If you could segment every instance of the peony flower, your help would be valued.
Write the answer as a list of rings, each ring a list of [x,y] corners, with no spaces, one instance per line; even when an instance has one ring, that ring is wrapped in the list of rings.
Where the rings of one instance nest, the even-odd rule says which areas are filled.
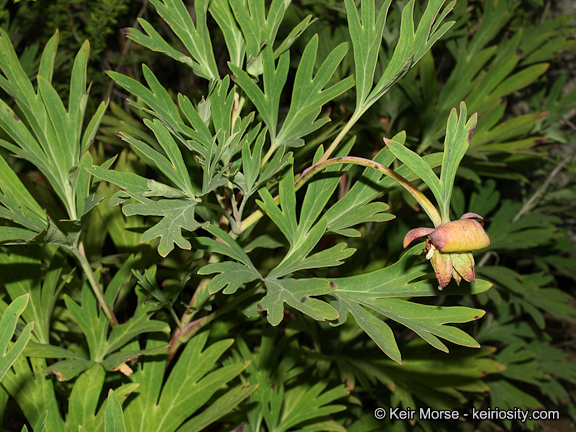
[[[458,286],[462,279],[471,282],[475,282],[474,259],[471,251],[482,249],[490,245],[491,241],[483,227],[482,217],[474,213],[466,213],[459,220],[440,225],[436,228],[418,228],[411,230],[406,234],[403,244],[405,249],[413,240],[427,235],[426,246],[426,258],[430,260],[435,272],[440,291],[448,284],[453,276]]]

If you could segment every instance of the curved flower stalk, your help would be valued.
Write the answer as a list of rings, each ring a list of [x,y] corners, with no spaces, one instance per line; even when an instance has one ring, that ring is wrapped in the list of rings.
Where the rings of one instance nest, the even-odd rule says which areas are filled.
[[[469,146],[471,138],[477,123],[477,114],[467,117],[466,105],[463,101],[460,105],[460,116],[454,108],[448,119],[440,178],[422,161],[421,157],[394,140],[385,140],[387,145],[397,158],[410,167],[426,184],[436,199],[439,207],[440,220],[431,218],[435,228],[419,228],[409,231],[404,240],[404,247],[408,246],[414,239],[427,236],[426,256],[432,264],[441,289],[447,285],[453,276],[458,285],[462,279],[475,283],[474,258],[470,252],[490,246],[490,240],[483,227],[482,217],[474,213],[466,213],[458,221],[449,221],[450,205],[453,187],[459,165]]]
[[[448,119],[440,179],[420,156],[405,147],[401,138],[383,139],[391,152],[422,179],[430,189],[438,204],[438,208],[415,186],[405,178],[386,166],[368,159],[351,156],[337,157],[319,161],[302,172],[294,184],[295,190],[299,189],[317,173],[332,165],[345,164],[353,164],[372,168],[392,178],[412,195],[429,217],[435,228],[417,228],[409,231],[404,240],[405,249],[415,238],[428,236],[426,257],[431,261],[439,283],[439,289],[444,288],[453,277],[459,285],[462,279],[475,283],[474,259],[470,251],[481,249],[490,245],[490,239],[483,228],[482,217],[474,213],[466,213],[459,221],[450,221],[449,215],[452,190],[458,167],[467,150],[477,122],[477,114],[467,117],[466,105],[463,101],[460,105],[460,116],[454,108]],[[259,211],[254,213],[243,221],[240,227],[241,231],[245,230],[259,219],[263,213]],[[279,202],[279,195],[273,201]]]
[[[442,218],[435,206],[430,202],[426,196],[407,180],[392,170],[376,162],[363,158],[349,156],[329,159],[318,163],[304,171],[295,184],[296,189],[302,187],[313,175],[331,165],[349,163],[373,168],[394,179],[409,192],[413,195],[428,215],[434,224],[435,228],[422,227],[411,230],[406,234],[403,244],[404,249],[415,239],[427,236],[426,249],[427,253],[426,258],[430,260],[435,272],[441,290],[454,278],[459,286],[462,279],[471,282],[476,282],[474,268],[475,264],[472,251],[482,249],[489,246],[491,242],[489,237],[483,227],[483,218],[475,213],[466,213],[459,220],[451,221],[446,217]],[[448,219],[446,223],[441,222]]]
[[[403,245],[405,249],[414,239],[427,236],[426,245],[426,258],[430,260],[435,272],[440,291],[448,284],[453,277],[458,285],[463,279],[469,282],[476,282],[475,278],[474,259],[471,251],[482,249],[489,246],[491,242],[489,237],[483,227],[482,217],[474,213],[466,213],[458,220],[449,222],[434,228],[418,228],[410,230],[404,238]]]

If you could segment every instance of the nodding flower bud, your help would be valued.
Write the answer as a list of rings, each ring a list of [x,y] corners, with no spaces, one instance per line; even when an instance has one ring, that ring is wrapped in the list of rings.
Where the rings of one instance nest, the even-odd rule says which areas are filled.
[[[441,289],[447,285],[453,276],[458,285],[462,279],[471,282],[475,282],[474,259],[470,251],[482,249],[489,246],[491,241],[483,227],[482,217],[474,213],[465,213],[460,220],[450,222],[439,226],[435,229],[429,228],[417,228],[410,231],[406,234],[403,244],[405,249],[413,240],[427,235],[426,256],[431,262]]]

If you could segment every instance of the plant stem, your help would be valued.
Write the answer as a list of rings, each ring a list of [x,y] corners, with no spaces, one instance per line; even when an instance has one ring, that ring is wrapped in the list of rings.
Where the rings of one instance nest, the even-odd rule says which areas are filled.
[[[220,206],[210,203],[206,201],[202,201],[200,204],[210,209],[214,210],[218,213],[226,218],[229,223],[231,228],[234,233],[238,234],[238,227],[235,219],[224,209]]]
[[[295,189],[298,190],[318,172],[332,165],[343,164],[352,164],[359,165],[374,169],[388,176],[393,179],[406,189],[419,203],[427,214],[435,226],[442,225],[442,219],[437,209],[426,196],[407,180],[403,177],[384,165],[368,159],[350,156],[329,159],[322,161],[322,160],[308,168],[303,172],[295,183]],[[252,214],[242,222],[240,229],[242,231],[258,221],[263,215],[262,211],[258,210]],[[279,195],[273,200],[279,203]]]
[[[272,143],[269,149],[263,158],[260,165],[261,169],[264,165],[270,158],[276,149],[278,147]]]
[[[425,195],[406,179],[389,168],[377,162],[363,158],[351,156],[333,158],[319,162],[305,170],[295,184],[296,191],[315,174],[321,170],[332,165],[341,164],[354,164],[372,168],[390,177],[402,186],[417,200],[436,227],[443,223],[441,217],[436,208]]]
[[[345,136],[350,130],[353,126],[360,118],[367,109],[362,110],[356,110],[348,121],[344,127],[336,137],[319,161],[320,162],[327,160],[329,156],[333,153],[336,148]],[[272,155],[279,145],[273,142],[268,151],[262,160],[261,167],[269,160]]]
[[[105,297],[87,259],[86,259],[83,247],[82,242],[79,242],[78,248],[73,248],[69,249],[73,254],[81,266],[87,278],[98,301],[110,323],[112,327],[120,325]]]
[[[224,314],[237,309],[238,305],[250,297],[256,294],[261,288],[260,286],[256,286],[240,295],[208,315],[186,324],[182,329],[176,329],[173,334],[171,340],[168,355],[168,363],[173,358],[181,344],[186,342],[207,325]]]
[[[359,119],[363,113],[357,110],[355,112],[344,127],[337,136],[334,140],[330,146],[319,160],[318,163],[325,162],[334,151],[338,145],[353,126]]]

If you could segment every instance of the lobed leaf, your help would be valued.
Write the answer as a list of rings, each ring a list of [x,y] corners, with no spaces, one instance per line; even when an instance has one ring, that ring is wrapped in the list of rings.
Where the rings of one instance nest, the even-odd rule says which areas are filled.
[[[353,86],[353,77],[348,77],[325,89],[324,88],[329,82],[348,51],[348,45],[344,43],[337,46],[328,56],[313,76],[318,46],[318,37],[316,34],[307,45],[303,53],[296,73],[289,112],[278,135],[272,142],[273,149],[284,144],[289,147],[303,145],[302,137],[315,131],[330,120],[326,117],[316,120],[321,111],[322,106],[346,91]]]
[[[302,204],[300,215],[300,221],[301,229],[308,232],[323,211],[338,185],[341,180],[343,173],[339,175],[335,173],[340,171],[344,171],[341,166],[333,165],[325,169],[322,174],[316,175],[308,184]],[[356,139],[350,139],[346,145],[339,149],[338,156],[346,156]],[[323,147],[321,145],[317,150],[312,163],[317,163],[324,153]]]
[[[194,196],[195,189],[191,183],[189,174],[181,153],[176,143],[166,128],[161,123],[156,120],[152,122],[145,120],[145,123],[153,132],[165,153],[164,155],[157,151],[147,144],[121,132],[119,135],[122,139],[130,143],[137,153],[151,166],[155,166],[169,179],[178,187],[182,194],[190,196]]]
[[[189,59],[181,55],[176,59],[190,65],[197,76],[212,80],[218,78],[218,72],[207,24],[207,12],[209,1],[205,0],[196,1],[194,7],[196,26],[182,0],[151,0],[158,13],[182,42],[195,62],[185,61]],[[137,35],[139,41],[152,49],[160,46],[162,51],[174,58],[174,51],[166,51],[166,45],[156,32],[151,32],[148,38]]]
[[[221,366],[216,366],[220,357],[233,343],[232,339],[221,340],[207,347],[208,332],[204,332],[190,339],[165,380],[166,362],[165,357],[155,357],[142,364],[132,376],[133,381],[140,384],[140,395],[127,406],[124,412],[127,429],[133,431],[164,430],[195,430],[192,423],[184,423],[188,418],[206,404],[217,391],[232,380],[246,368],[247,364],[239,362]],[[198,417],[205,425],[216,420],[233,408],[244,398],[248,396],[253,389],[248,391],[229,390],[218,404],[222,409],[218,414],[211,409]],[[147,348],[153,348],[165,344],[162,340],[156,341],[149,339]]]
[[[356,102],[358,107],[365,102],[373,86],[374,82],[374,78],[383,32],[385,27],[387,14],[392,0],[387,1],[382,5],[376,19],[375,7],[374,0],[365,1],[361,3],[361,20],[356,6],[352,0],[345,0],[345,4],[347,15],[348,27],[354,50],[354,61],[356,69],[355,73],[356,79]]]
[[[353,316],[356,322],[360,327],[376,344],[387,356],[398,363],[401,363],[401,355],[392,330],[385,322],[364,308],[352,298],[343,293],[336,296],[336,301],[332,302],[339,314],[338,325],[347,321],[349,312]]]
[[[307,430],[312,425],[326,424],[326,428],[317,430],[344,430],[339,427],[335,428],[335,422],[326,419],[328,414],[341,411],[343,405],[332,405],[332,402],[347,395],[347,389],[342,386],[327,389],[329,383],[322,379],[313,385],[291,386],[291,382],[299,379],[306,371],[307,367],[303,366],[300,357],[295,355],[295,345],[285,336],[278,335],[275,329],[268,327],[262,332],[258,351],[251,350],[240,336],[237,341],[239,357],[250,363],[244,376],[245,387],[250,383],[257,383],[258,387],[250,397],[246,416],[251,427],[277,431],[298,430]]]
[[[262,311],[267,310],[267,318],[270,323],[275,326],[281,322],[284,316],[284,302],[303,313],[319,321],[330,320],[334,320],[338,318],[338,311],[325,302],[311,297],[332,293],[336,287],[335,283],[320,279],[279,279],[267,278],[264,280],[267,290],[267,294],[262,298],[258,304],[258,309]]]
[[[208,288],[208,292],[213,295],[223,289],[224,294],[233,294],[244,285],[261,277],[259,273],[252,270],[248,267],[242,264],[234,262],[223,262],[219,263],[209,264],[201,268],[197,273],[201,275],[218,274],[211,279]]]
[[[216,2],[210,2],[209,7],[209,11],[212,16],[221,30],[227,47],[231,63],[236,66],[241,67],[243,62],[246,50],[246,43],[244,37],[232,12],[228,1],[220,1]]]
[[[0,156],[0,171],[2,175],[0,178],[0,217],[10,220],[26,228],[14,227],[0,227],[0,242],[11,241],[15,241],[26,242],[32,239],[47,228],[48,222],[48,217],[44,211],[20,180],[2,156]]]
[[[282,420],[274,430],[283,431],[287,431],[297,425],[312,419],[321,417],[345,410],[345,405],[331,404],[335,400],[345,397],[350,391],[343,385],[332,388],[326,392],[327,382],[323,381],[319,381],[309,388],[302,386],[296,387],[286,392],[285,397],[285,403]],[[298,429],[309,431],[313,430],[309,425]]]
[[[292,169],[288,174],[284,176],[280,183],[280,199],[281,211],[278,207],[269,191],[263,188],[258,191],[262,201],[256,201],[262,209],[273,221],[290,243],[292,248],[297,247],[302,235],[298,233],[298,222],[296,218],[296,199]]]
[[[506,145],[504,144],[500,144],[508,140],[522,135],[531,131],[537,121],[543,118],[546,115],[543,113],[533,113],[516,117],[497,126],[485,131],[477,136],[475,134],[470,145],[474,150],[478,151],[482,149],[487,150],[494,148],[494,145]],[[490,147],[489,143],[493,143],[496,142],[499,144],[493,144]]]
[[[266,136],[267,130],[265,127],[258,135],[255,140],[253,149],[251,151],[251,145],[254,140],[249,139],[244,142],[242,149],[242,166],[243,170],[242,174],[244,178],[245,185],[243,189],[241,188],[246,196],[252,195],[256,189],[256,182],[260,175],[260,168],[262,156],[262,151]],[[252,129],[258,134],[259,128],[260,127]],[[264,182],[261,179],[259,183]]]
[[[233,388],[220,397],[201,413],[193,417],[176,430],[179,432],[201,432],[204,428],[213,423],[222,417],[222,413],[231,411],[254,392],[258,388],[258,384],[250,385],[248,382],[247,384]]]
[[[262,68],[263,92],[258,86],[243,69],[231,64],[228,65],[234,75],[234,80],[245,93],[257,109],[258,113],[268,127],[272,142],[275,142],[277,132],[278,114],[280,103],[280,97],[288,76],[289,64],[289,52],[282,54],[279,58],[277,67],[276,68],[272,50],[269,46],[265,46],[262,51]]]
[[[159,120],[175,134],[182,133],[190,133],[190,128],[185,125],[183,121],[176,105],[167,90],[159,81],[150,69],[145,64],[142,67],[144,77],[149,87],[147,87],[138,81],[129,77],[113,71],[109,71],[108,74],[115,82],[134,96],[145,103],[145,105],[138,102],[129,101],[131,105],[153,116]]]
[[[296,247],[292,247],[281,262],[269,273],[268,277],[278,278],[283,276],[300,270],[327,267],[333,267],[343,264],[343,260],[352,255],[356,249],[348,248],[346,243],[341,243],[327,249],[308,256],[326,232],[327,222],[327,218],[322,218],[304,237],[302,243]]]
[[[402,11],[400,35],[393,54],[382,75],[374,87],[372,82],[377,59],[376,48],[380,43],[388,9],[391,2],[387,1],[382,7],[375,23],[375,10],[373,0],[363,3],[362,12],[362,26],[352,1],[347,0],[346,5],[348,16],[351,38],[354,46],[356,71],[359,75],[360,90],[358,93],[355,114],[359,116],[375,103],[429,51],[433,44],[445,34],[454,23],[447,23],[441,24],[450,11],[454,6],[455,2],[451,2],[439,13],[446,0],[429,0],[418,27],[414,30],[414,7],[415,1],[411,0]]]
[[[442,189],[442,200],[437,200],[442,214],[443,219],[448,219],[453,186],[458,168],[469,146],[477,121],[477,114],[472,115],[467,121],[467,112],[465,103],[461,101],[460,108],[460,114],[458,117],[455,109],[452,110],[448,121],[444,146],[444,153],[442,163],[442,167],[439,184]]]
[[[212,224],[202,227],[204,229],[222,241],[215,240],[207,237],[198,237],[194,240],[200,245],[210,250],[210,251],[228,256],[240,262],[253,271],[259,274],[248,256],[240,246],[228,233]]]
[[[460,115],[458,116],[454,108],[448,119],[440,180],[436,175],[418,154],[410,150],[393,140],[385,139],[386,143],[394,155],[403,162],[422,178],[434,195],[439,205],[443,222],[449,221],[449,213],[451,196],[454,182],[459,165],[467,150],[477,121],[477,114],[473,115],[466,123],[467,112],[465,103],[460,103]]]
[[[92,367],[81,374],[76,381],[71,392],[68,405],[68,413],[66,419],[66,424],[69,430],[76,430],[80,424],[88,430],[94,430],[96,426],[96,414],[106,374],[102,366],[95,364]]]
[[[73,318],[81,328],[86,337],[90,354],[89,359],[81,358],[75,358],[58,362],[51,366],[51,372],[56,374],[59,380],[69,380],[90,367],[95,363],[99,363],[109,370],[117,369],[128,360],[150,352],[145,350],[125,350],[119,353],[115,352],[131,342],[141,334],[159,332],[167,332],[170,328],[165,322],[151,319],[151,315],[159,309],[155,306],[145,303],[145,294],[138,290],[138,305],[132,318],[125,323],[115,326],[110,332],[108,319],[99,311],[95,296],[85,283],[81,295],[81,306],[69,297],[65,296],[64,300]]]
[[[34,427],[33,432],[43,432],[46,426],[48,411],[45,411],[38,419]],[[27,426],[25,424],[22,429],[22,432],[28,432]]]
[[[258,58],[264,45],[271,47],[273,46],[280,25],[283,19],[285,11],[288,5],[284,0],[273,0],[267,9],[263,0],[253,0],[246,2],[239,0],[229,0],[233,12],[237,22],[242,32],[246,44],[247,66],[247,70],[254,76],[260,75],[262,72],[258,67]]]
[[[195,220],[195,208],[198,202],[194,200],[172,200],[164,199],[157,201],[141,198],[141,202],[128,204],[123,207],[123,211],[126,216],[134,215],[153,216],[161,216],[162,220],[154,226],[143,233],[141,238],[141,242],[149,241],[160,237],[160,242],[158,248],[158,253],[165,258],[174,248],[174,244],[183,249],[190,249],[191,245],[189,241],[184,238],[181,230],[194,231],[203,224]]]
[[[444,351],[449,350],[437,337],[445,339],[457,344],[467,346],[479,346],[474,339],[459,329],[444,325],[448,323],[461,323],[475,320],[484,315],[484,311],[472,308],[427,306],[400,299],[408,297],[435,295],[436,289],[431,280],[422,278],[429,270],[427,263],[415,264],[414,260],[421,252],[421,246],[417,245],[409,250],[397,263],[378,271],[361,275],[331,280],[339,287],[331,295],[336,299],[334,303],[340,313],[340,317],[336,324],[341,324],[346,321],[348,313],[352,313],[358,323],[390,358],[400,363],[401,359],[397,344],[389,327],[376,316],[368,311],[364,307],[371,309],[379,314],[398,322],[413,330],[434,347]],[[490,284],[481,281],[470,288],[470,293],[474,294],[482,292],[490,288]],[[461,290],[455,289],[454,294]]]
[[[495,349],[491,347],[485,347],[475,350],[458,348],[451,352],[449,356],[433,349],[421,339],[413,339],[405,346],[406,357],[401,365],[389,361],[385,358],[380,358],[374,361],[361,363],[362,367],[361,372],[372,375],[375,368],[380,374],[383,381],[387,379],[393,380],[391,384],[396,397],[393,403],[404,406],[413,406],[416,396],[427,408],[448,410],[457,409],[467,400],[469,392],[489,392],[489,387],[484,380],[487,375],[500,373],[505,369],[504,365],[492,359]]]
[[[146,34],[135,28],[126,28],[121,30],[128,38],[141,45],[153,51],[159,52],[187,65],[196,71],[201,71],[202,68],[200,64],[191,57],[186,55],[172,47],[157,31],[152,24],[142,18],[138,18],[138,22]]]
[[[35,340],[43,344],[48,344],[51,327],[53,321],[52,314],[60,292],[65,284],[63,277],[63,267],[67,257],[65,251],[59,250],[50,256],[50,264],[47,268],[43,266],[40,251],[37,247],[12,246],[9,254],[7,253],[0,254],[0,272],[2,276],[0,283],[12,299],[28,294],[30,300],[28,306],[22,313],[22,319],[27,323],[34,322],[34,330]],[[30,342],[26,349],[31,347]]]
[[[59,401],[57,400],[53,380],[47,378],[45,374],[47,368],[46,359],[34,358],[26,359],[21,355],[13,364],[11,369],[6,372],[2,381],[2,385],[19,406],[27,420],[31,424],[40,423],[41,418],[45,416],[46,422],[46,430],[65,430],[64,425],[59,409]]]
[[[26,159],[35,165],[46,177],[54,190],[65,206],[70,220],[77,220],[97,204],[90,196],[91,179],[79,171],[85,162],[85,156],[98,128],[108,102],[102,102],[89,124],[86,130],[82,132],[89,90],[86,83],[87,64],[89,52],[89,43],[85,42],[77,53],[72,70],[69,100],[67,109],[52,83],[52,78],[58,42],[58,31],[50,40],[43,51],[37,78],[38,93],[35,91],[27,75],[23,69],[6,34],[2,31],[0,35],[0,49],[4,55],[0,60],[0,68],[5,76],[0,76],[0,86],[15,98],[23,117],[19,118],[4,101],[0,101],[0,128],[4,129],[13,142],[0,140],[0,144],[18,156]],[[86,207],[87,200],[91,204]]]

